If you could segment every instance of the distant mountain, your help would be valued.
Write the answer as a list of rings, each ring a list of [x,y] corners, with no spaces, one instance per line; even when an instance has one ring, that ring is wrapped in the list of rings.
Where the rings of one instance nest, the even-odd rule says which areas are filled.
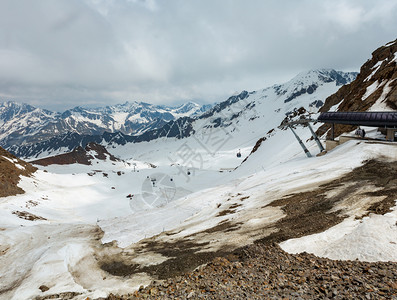
[[[142,102],[127,102],[119,105],[88,109],[89,108],[76,107],[61,113],[57,113],[37,108],[27,104],[22,104],[14,102],[5,102],[0,104],[0,145],[6,148],[35,144],[45,141],[57,136],[61,137],[70,133],[76,133],[80,135],[101,135],[105,132],[119,132],[129,135],[139,135],[147,131],[162,127],[168,122],[183,117],[195,116],[200,114],[211,107],[211,105],[206,105],[202,106],[192,102],[189,102],[176,107],[170,107],[162,105],[154,105]]]
[[[324,105],[319,112],[334,111],[384,111],[397,110],[397,39],[379,48],[372,53],[372,58],[363,64],[356,79],[349,84],[342,87],[335,93],[327,97]],[[338,125],[335,129],[335,134],[340,135],[341,133],[351,131],[353,128],[346,125]],[[329,125],[325,124],[319,129],[319,133],[323,134],[329,129]]]
[[[300,107],[305,107],[304,111],[316,112],[323,104],[326,97],[333,93],[343,84],[348,83],[355,78],[357,73],[348,73],[327,69],[321,69],[301,73],[285,84],[277,85],[258,91],[251,92],[243,91],[214,106],[201,114],[197,113],[203,109],[190,103],[173,110],[174,114],[185,115],[175,120],[165,121],[167,115],[162,119],[164,124],[154,129],[147,126],[141,134],[132,136],[127,134],[125,130],[116,131],[116,126],[113,132],[104,132],[100,134],[82,134],[78,132],[69,132],[40,142],[23,145],[12,145],[6,149],[18,156],[26,158],[37,158],[71,151],[78,146],[84,147],[90,142],[95,142],[107,146],[123,145],[127,143],[134,143],[153,140],[164,137],[181,139],[192,135],[197,136],[197,140],[203,139],[202,134],[214,128],[227,128],[233,131],[236,125],[243,126],[250,132],[249,127],[271,122],[271,128],[277,127],[286,116],[295,115]],[[79,110],[70,114],[79,120],[86,119],[93,120],[94,114],[91,109],[90,114]],[[97,122],[100,123],[101,117],[105,114],[97,109]],[[165,109],[160,107],[158,111],[151,114],[166,114]],[[112,115],[116,109],[119,114],[122,108],[112,109],[107,115]],[[149,113],[150,104],[145,104],[145,112]],[[142,110],[140,116],[145,115]]]
[[[23,144],[26,142],[39,142],[40,140],[57,133],[57,129],[51,124],[55,125],[55,121],[60,114],[37,108],[27,104],[21,104],[14,102],[5,102],[0,104],[0,145],[6,147],[15,144]]]
[[[118,145],[122,145],[129,143],[148,141],[162,137],[175,138],[182,138],[190,135],[192,131],[192,119],[188,117],[181,117],[174,121],[170,121],[160,128],[149,130],[140,135],[136,136],[127,135],[121,132],[105,132],[100,135],[82,135],[75,132],[69,132],[49,139],[41,142],[28,144],[19,146],[14,144],[7,149],[19,157],[29,158],[30,159],[50,156],[59,154],[69,152],[78,147],[84,148],[91,142],[93,142],[107,146]]]

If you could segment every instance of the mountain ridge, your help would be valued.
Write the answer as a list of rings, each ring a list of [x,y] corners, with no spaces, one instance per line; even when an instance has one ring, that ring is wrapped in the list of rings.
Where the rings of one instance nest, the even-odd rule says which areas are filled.
[[[26,158],[40,158],[73,150],[77,146],[85,147],[88,142],[96,142],[105,146],[122,145],[129,143],[146,142],[164,137],[182,139],[194,134],[199,134],[214,128],[226,128],[239,123],[241,118],[249,115],[250,120],[265,118],[269,112],[257,112],[258,104],[263,111],[268,105],[266,101],[274,102],[279,107],[280,121],[272,126],[278,126],[286,114],[293,114],[300,108],[299,97],[307,97],[311,99],[307,109],[318,110],[327,96],[336,89],[342,80],[350,80],[357,74],[353,72],[348,73],[329,69],[321,69],[301,73],[282,85],[276,85],[257,91],[243,91],[230,97],[226,100],[215,105],[201,115],[189,117],[184,117],[166,122],[157,128],[149,129],[139,135],[131,136],[122,132],[105,132],[101,134],[83,135],[76,133],[67,133],[38,143],[27,145],[13,145],[6,149],[18,156]],[[311,89],[315,84],[316,88]]]
[[[198,115],[212,106],[210,105],[200,105],[193,102],[188,102],[174,107],[162,105],[155,105],[143,102],[128,102],[111,106],[95,108],[85,108],[77,106],[62,113],[52,112],[47,110],[34,107],[28,104],[8,101],[0,104],[0,145],[6,148],[16,145],[34,144],[40,142],[51,139],[52,137],[64,135],[69,132],[74,132],[83,135],[100,135],[106,132],[119,132],[130,135],[138,135],[150,130],[163,127],[168,122],[182,117]]]

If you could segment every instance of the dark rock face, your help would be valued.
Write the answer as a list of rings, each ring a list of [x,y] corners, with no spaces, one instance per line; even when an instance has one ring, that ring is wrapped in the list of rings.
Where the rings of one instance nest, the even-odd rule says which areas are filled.
[[[351,80],[349,80],[348,76],[343,76],[341,73],[334,70],[330,70],[332,71],[327,72],[327,74],[321,74],[320,72],[319,78],[324,82],[330,82],[335,81],[337,86],[341,86],[351,82]]]
[[[313,94],[315,90],[316,90],[318,86],[315,84],[313,84],[306,88],[303,88],[300,90],[292,94],[291,96],[284,100],[285,103],[289,102],[301,95],[306,94],[304,93]]]
[[[156,139],[161,137],[176,138],[180,139],[186,137],[190,136],[193,131],[193,127],[192,122],[193,124],[194,119],[189,117],[185,117],[173,120],[165,124],[163,127],[149,131],[148,131],[141,135],[136,137],[133,137],[132,142],[137,142],[148,141]]]
[[[316,100],[314,101],[308,105],[310,106],[308,107],[312,107],[319,108],[324,105],[324,102],[320,100]]]
[[[48,152],[49,154],[56,149],[64,149],[67,151],[71,151],[78,146],[82,146],[85,147],[88,142],[94,142],[101,143],[101,136],[90,136],[80,135],[77,133],[67,133],[62,135],[51,138],[51,139],[36,143],[25,145],[18,146],[16,145],[7,148],[7,150],[16,156],[21,157],[36,157],[40,154]]]
[[[325,104],[320,110],[321,113],[329,110],[331,106],[335,105],[341,102],[338,111],[365,111],[373,105],[380,97],[387,84],[389,88],[385,92],[384,98],[387,105],[394,109],[397,109],[397,81],[393,81],[397,78],[397,39],[393,43],[389,43],[389,46],[383,46],[379,48],[372,53],[372,58],[369,60],[361,67],[360,72],[355,81],[343,87],[336,93],[327,98]],[[377,80],[380,85],[375,91],[366,98],[362,99],[367,90],[367,88],[376,82]]]
[[[332,106],[339,104],[337,111],[366,111],[372,107],[375,103],[388,107],[393,110],[397,110],[397,40],[379,48],[372,53],[372,58],[363,64],[357,77],[354,81],[349,84],[343,86],[334,94],[328,97],[319,112],[329,111]],[[349,126],[337,126],[334,134],[339,135],[344,132],[352,130]],[[329,125],[323,125],[319,130],[320,135],[329,129]]]
[[[238,95],[232,96],[227,99],[227,100],[220,103],[216,105],[211,109],[207,112],[203,114],[199,117],[200,119],[207,118],[214,115],[215,113],[219,113],[220,112],[229,106],[241,100],[243,100],[249,97],[249,93],[247,91],[243,91]]]

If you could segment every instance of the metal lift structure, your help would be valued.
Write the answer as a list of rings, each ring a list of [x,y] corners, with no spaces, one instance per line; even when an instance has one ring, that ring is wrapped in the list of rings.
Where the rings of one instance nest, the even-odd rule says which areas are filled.
[[[292,125],[306,125],[309,129],[321,152],[325,150],[316,134],[309,123],[318,122],[331,124],[331,140],[334,140],[334,128],[335,124],[343,124],[361,126],[376,127],[386,129],[386,141],[393,141],[396,139],[397,127],[397,111],[389,111],[387,112],[327,112],[321,113],[317,119],[304,119],[288,122],[280,126],[281,129],[289,128],[292,132],[298,141],[308,158],[312,156],[310,152],[294,130]]]
[[[292,121],[284,124],[280,126],[281,129],[288,128],[290,129],[299,143],[305,153],[307,157],[312,157],[311,153],[310,152],[305,145],[293,128],[293,125],[307,125],[310,131],[320,150],[321,153],[325,150],[319,139],[317,135],[314,131],[310,124],[312,122],[316,122],[316,120],[312,119],[300,119],[302,120]]]

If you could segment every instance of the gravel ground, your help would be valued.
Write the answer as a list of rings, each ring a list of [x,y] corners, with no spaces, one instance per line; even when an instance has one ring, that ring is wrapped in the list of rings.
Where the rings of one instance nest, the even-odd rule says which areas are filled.
[[[378,262],[374,263],[355,261],[343,261],[320,258],[308,253],[294,255],[286,253],[276,244],[269,246],[262,244],[256,244],[247,247],[225,257],[219,257],[192,272],[162,281],[156,281],[151,285],[127,295],[110,295],[105,299],[109,300],[122,299],[262,299],[319,299],[397,299],[397,263],[387,262]]]

